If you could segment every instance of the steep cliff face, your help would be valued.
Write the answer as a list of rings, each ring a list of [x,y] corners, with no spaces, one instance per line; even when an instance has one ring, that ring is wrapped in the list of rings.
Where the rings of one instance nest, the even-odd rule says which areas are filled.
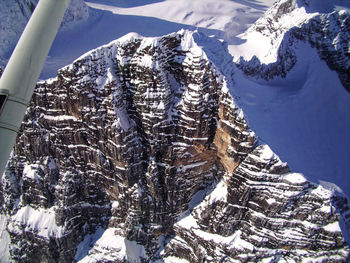
[[[292,259],[297,260],[321,258],[344,261],[350,252],[343,236],[349,231],[345,224],[341,232],[339,223],[346,224],[349,220],[349,208],[345,198],[339,197],[333,202],[332,193],[305,180],[302,175],[289,173],[289,168],[274,155],[266,145],[257,146],[257,137],[248,127],[242,110],[237,107],[229,91],[232,80],[232,65],[222,72],[215,65],[232,59],[218,41],[213,47],[201,47],[206,37],[197,33],[182,31],[160,38],[146,38],[131,34],[83,55],[72,64],[60,70],[56,78],[39,83],[27,113],[11,159],[1,181],[1,221],[2,231],[9,234],[3,239],[11,260],[22,262],[174,262],[178,260],[194,262],[226,262],[255,260]],[[211,60],[211,51],[227,58],[219,61]]]
[[[285,262],[300,262],[304,260],[311,262],[345,262],[348,254],[348,250],[342,250],[343,244],[343,238],[340,231],[339,218],[333,204],[332,193],[319,186],[308,182],[301,174],[291,173],[286,163],[282,163],[267,145],[260,145],[254,149],[232,174],[226,175],[206,197],[203,202],[196,206],[189,215],[182,218],[174,225],[176,237],[170,241],[164,252],[165,256],[179,255],[191,262],[223,262],[275,262],[281,260]]]
[[[345,9],[337,10],[336,5],[338,1],[326,1],[320,2],[316,1],[283,0],[275,2],[273,6],[242,36],[253,43],[258,39],[265,51],[259,56],[253,56],[248,62],[241,58],[238,65],[247,75],[258,77],[266,80],[270,80],[279,77],[286,77],[287,73],[294,67],[298,59],[296,54],[297,44],[300,42],[307,43],[316,49],[321,59],[325,60],[329,68],[337,72],[340,80],[345,88],[350,92],[350,81],[349,77],[350,65],[350,34],[349,30],[350,22],[350,13]]]
[[[22,178],[20,184],[11,184],[16,190],[9,193],[18,193],[7,205],[7,209],[14,209],[16,197],[21,196],[19,208],[15,216],[23,210],[41,207],[56,210],[56,224],[62,226],[62,233],[55,237],[66,241],[58,247],[61,259],[71,250],[73,240],[80,241],[85,233],[96,230],[97,225],[115,227],[119,234],[142,244],[150,251],[157,249],[157,236],[172,231],[170,227],[179,214],[188,209],[188,204],[194,194],[221,177],[226,170],[232,171],[255,144],[256,139],[245,123],[242,113],[234,104],[222,77],[208,60],[203,52],[194,42],[190,33],[181,33],[158,39],[144,39],[133,35],[91,52],[60,72],[57,78],[39,85],[22,128],[24,132],[19,138],[17,146],[20,150],[9,166],[8,178]],[[14,226],[9,230],[13,235],[21,225],[14,220]],[[17,257],[25,252],[20,246],[13,255]],[[22,230],[23,234],[15,236],[21,240],[26,232]],[[16,163],[20,155],[24,162]],[[32,249],[34,255],[38,252]]]

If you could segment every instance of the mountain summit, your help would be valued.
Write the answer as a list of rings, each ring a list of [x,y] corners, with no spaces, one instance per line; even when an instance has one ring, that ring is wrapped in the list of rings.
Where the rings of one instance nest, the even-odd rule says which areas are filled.
[[[285,77],[289,71],[293,68],[297,61],[296,55],[294,50],[298,42],[303,42],[309,44],[316,49],[321,59],[326,61],[329,68],[336,71],[344,87],[350,92],[350,62],[349,58],[350,54],[350,34],[349,29],[350,13],[344,9],[338,9],[335,1],[280,0],[275,2],[273,6],[252,26],[244,33],[241,37],[247,41],[242,47],[238,47],[235,53],[239,59],[241,51],[245,59],[249,60],[253,57],[253,61],[250,65],[242,66],[246,74],[250,75],[259,76],[264,79],[269,80],[279,76]],[[259,45],[254,44],[258,41]],[[241,64],[245,64],[242,60]]]

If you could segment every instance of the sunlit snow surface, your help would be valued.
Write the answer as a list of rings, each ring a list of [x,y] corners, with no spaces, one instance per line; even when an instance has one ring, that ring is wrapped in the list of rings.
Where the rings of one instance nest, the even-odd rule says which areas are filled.
[[[160,36],[174,32],[183,28],[193,30],[197,29],[209,35],[214,35],[225,40],[230,44],[238,44],[243,42],[236,35],[241,34],[265,12],[272,5],[273,0],[252,1],[242,0],[222,0],[218,1],[210,0],[143,0],[87,0],[86,2],[90,7],[88,20],[80,23],[70,30],[66,30],[59,32],[54,43],[42,74],[41,78],[46,78],[54,76],[58,68],[70,63],[84,53],[90,50],[107,43],[131,32],[135,32],[145,36]]]
[[[336,72],[330,70],[324,61],[321,61],[316,51],[306,44],[300,42],[297,47],[298,60],[296,65],[288,75],[286,79],[279,79],[268,82],[255,80],[246,77],[237,69],[235,77],[236,84],[231,92],[240,98],[237,101],[248,118],[249,124],[263,142],[267,143],[280,158],[288,163],[292,171],[303,173],[309,180],[320,183],[329,189],[340,190],[335,186],[322,181],[329,181],[339,186],[349,197],[350,193],[350,180],[349,176],[350,166],[349,158],[350,154],[350,94],[344,88],[340,82]]]
[[[8,262],[9,254],[9,249],[10,237],[6,229],[7,225],[7,217],[1,214],[0,215],[0,244],[1,242],[0,249],[0,262],[2,263],[6,263]]]
[[[80,263],[88,263],[99,262],[100,254],[104,254],[104,260],[116,261],[120,261],[125,260],[128,262],[140,262],[140,258],[147,258],[145,250],[143,246],[137,244],[136,242],[130,241],[121,236],[115,234],[116,228],[109,228],[106,230],[99,228],[94,234],[85,236],[84,240],[79,244],[76,253],[75,260]]]

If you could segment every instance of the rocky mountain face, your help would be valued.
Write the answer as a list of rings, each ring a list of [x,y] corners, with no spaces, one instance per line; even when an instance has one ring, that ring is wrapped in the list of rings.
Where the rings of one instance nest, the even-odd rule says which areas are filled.
[[[25,27],[39,0],[0,0],[1,11],[0,14],[0,62],[5,65],[1,60],[8,59],[17,42]],[[87,6],[83,0],[71,0],[68,8],[64,16],[61,27],[66,28],[70,26],[79,21],[87,19],[89,12]]]
[[[282,260],[289,262],[311,261],[316,262],[346,262],[350,249],[345,241],[350,227],[350,212],[347,199],[308,181],[300,174],[293,173],[266,145],[259,143],[256,135],[249,128],[242,111],[236,104],[229,90],[232,83],[233,65],[224,64],[233,60],[220,42],[192,32],[182,31],[160,38],[146,38],[131,34],[83,55],[72,64],[60,70],[57,77],[38,84],[6,171],[1,179],[1,216],[0,220],[2,249],[4,262],[249,262],[256,261],[275,262]]]
[[[282,163],[278,157],[265,145],[260,145],[253,150],[237,168],[233,174],[226,175],[211,193],[194,209],[190,215],[178,221],[175,225],[176,237],[170,241],[165,250],[165,255],[180,254],[190,262],[244,262],[275,262],[281,260],[285,262],[300,262],[304,260],[312,262],[346,262],[347,252],[338,249],[344,243],[338,228],[338,218],[336,214],[332,196],[319,186],[307,182],[301,174],[291,173],[286,163]],[[342,203],[346,203],[345,198]]]
[[[350,13],[345,10],[337,10],[334,6],[338,1],[328,1],[320,2],[312,0],[283,0],[274,2],[274,6],[269,9],[264,16],[260,19],[248,30],[247,35],[257,33],[264,37],[268,38],[271,43],[270,53],[278,50],[276,62],[268,64],[263,63],[255,56],[249,62],[242,59],[238,65],[247,75],[258,77],[266,80],[270,80],[276,77],[285,77],[297,62],[296,45],[299,42],[307,43],[316,49],[321,59],[326,61],[329,68],[337,72],[340,80],[345,88],[350,92],[350,33],[349,29],[350,25]]]

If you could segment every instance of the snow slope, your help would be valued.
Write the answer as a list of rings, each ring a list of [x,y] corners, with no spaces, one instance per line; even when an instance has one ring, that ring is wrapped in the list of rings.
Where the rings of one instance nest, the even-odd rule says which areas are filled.
[[[249,78],[237,70],[235,78],[236,84],[232,93],[239,97],[239,103],[250,121],[250,125],[263,141],[269,145],[283,160],[287,161],[293,171],[303,173],[310,180],[340,191],[339,186],[350,197],[350,180],[349,176],[350,166],[349,158],[350,154],[350,93],[345,90],[336,72],[329,69],[325,61],[321,60],[316,48],[311,48],[310,43],[298,41],[294,48],[296,63],[292,69],[285,78],[278,77],[267,82],[257,78]],[[236,46],[229,47],[231,53],[235,56],[234,60],[238,62],[242,55],[248,62],[254,55],[264,64],[268,65],[277,61],[277,51],[284,38],[284,34],[294,27],[299,28],[311,18],[336,10],[342,10],[340,14],[349,14],[349,3],[344,1],[292,1],[282,0],[276,2],[271,9],[240,37],[247,41]],[[291,11],[278,13],[284,3],[290,4]],[[335,48],[348,50],[346,43]],[[333,21],[328,21],[330,28],[337,28]],[[337,186],[325,182],[327,181],[334,182]],[[332,42],[337,44],[337,36]]]
[[[237,35],[242,41],[236,45],[229,46],[230,53],[238,60],[241,56],[248,60],[250,60],[253,56],[257,56],[262,63],[271,63],[276,61],[277,57],[277,51],[284,37],[284,34],[293,27],[301,27],[302,23],[307,23],[309,19],[320,14],[330,13],[335,10],[344,10],[349,11],[350,3],[343,0],[328,0],[324,1],[308,0],[280,0],[275,2],[271,8],[264,14],[264,16],[258,19],[255,24],[242,34]]]
[[[315,182],[330,181],[341,187],[346,194],[350,197],[350,181],[349,177],[350,165],[349,159],[350,153],[350,95],[341,84],[336,73],[330,70],[324,61],[321,61],[316,51],[306,44],[300,43],[297,48],[298,62],[285,79],[278,79],[268,82],[247,77],[237,69],[235,77],[236,84],[232,93],[239,97],[238,103],[243,109],[253,130],[257,133],[262,141],[270,146],[275,153],[279,155],[282,160],[288,162],[293,172],[301,172],[310,180]]]
[[[106,230],[99,228],[94,234],[85,236],[84,240],[79,244],[75,258],[79,263],[91,263],[99,261],[102,253],[104,255],[104,259],[107,259],[113,262],[123,261],[124,260],[128,262],[140,262],[140,258],[146,258],[146,252],[143,246],[136,243],[116,234],[116,228],[109,228]]]
[[[350,154],[350,93],[346,91],[342,85],[336,72],[329,69],[325,61],[320,59],[316,49],[311,48],[309,44],[302,42],[298,42],[295,47],[296,64],[292,70],[288,73],[286,78],[277,77],[273,80],[267,81],[253,77],[248,77],[239,69],[235,67],[233,77],[234,83],[231,93],[247,117],[249,125],[256,133],[262,142],[268,144],[276,154],[290,165],[292,171],[302,173],[311,181],[321,184],[327,188],[343,192],[350,197],[350,179],[348,175],[350,168],[349,158]],[[219,52],[220,48],[212,48],[211,52],[207,52],[212,44],[202,43],[207,54],[212,54],[210,58],[227,77],[231,74],[227,60],[227,55],[223,52]],[[265,46],[265,50],[273,50]],[[246,52],[251,50],[246,46]],[[255,50],[260,48],[257,44]]]
[[[171,0],[160,1],[154,0],[149,0],[145,1],[137,0],[128,1],[124,0],[89,0],[85,2],[90,6],[89,17],[87,21],[78,25],[74,29],[59,32],[51,50],[45,67],[41,76],[44,79],[50,77],[55,76],[57,69],[71,63],[82,54],[88,51],[118,38],[130,32],[135,32],[145,36],[160,36],[174,32],[183,28],[202,31],[208,35],[214,35],[229,42],[234,45],[242,42],[235,36],[242,33],[264,13],[272,4],[273,0],[252,1],[242,0],[222,0],[218,1],[206,0],[196,0],[192,1],[180,0],[179,1]]]
[[[128,15],[135,15],[147,17],[154,17],[175,23],[189,25],[197,27],[220,30],[223,37],[230,41],[229,36],[234,37],[237,33],[244,32],[248,25],[252,24],[267,7],[271,5],[273,1],[266,0],[264,1],[244,1],[238,0],[234,1],[220,0],[222,1],[202,0],[197,0],[189,1],[185,0],[149,1],[144,1],[145,4],[137,6],[136,4],[126,6],[121,3],[123,1],[105,1],[89,0],[88,4],[92,7],[111,11],[115,14]]]
[[[9,248],[10,238],[8,233],[6,229],[7,223],[7,217],[1,214],[0,217],[0,238],[1,242],[0,251],[0,262],[5,263],[9,262],[8,261],[9,253]]]

